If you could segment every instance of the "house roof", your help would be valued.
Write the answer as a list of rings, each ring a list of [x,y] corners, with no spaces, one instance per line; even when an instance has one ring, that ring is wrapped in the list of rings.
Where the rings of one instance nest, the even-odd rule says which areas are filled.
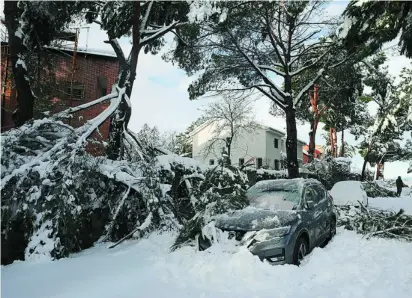
[[[77,51],[78,54],[81,54],[99,56],[113,58],[117,59],[117,55],[111,50],[102,49],[86,47],[84,46],[78,46]],[[45,46],[45,48],[58,51],[69,52],[74,52],[74,47],[71,45],[61,45],[57,46]],[[2,40],[0,45],[4,46],[8,45],[8,42]]]
[[[281,136],[285,136],[285,132],[274,128],[266,125],[262,123],[260,123],[259,121],[256,123],[264,129],[268,131],[274,132],[283,135]]]
[[[257,124],[263,129],[267,131],[274,132],[278,134],[282,135],[282,139],[286,139],[286,132],[272,127],[268,126],[263,123],[259,121],[256,121],[256,125]],[[211,123],[207,121],[198,126],[189,134],[191,137],[196,134],[200,131],[206,127]],[[306,142],[298,138],[297,140],[299,143],[306,144]]]
[[[191,136],[191,137],[196,134],[201,130],[209,125],[210,123],[211,122],[207,121],[198,126],[190,132],[189,136]]]
[[[77,53],[89,55],[101,56],[113,58],[117,58],[116,54],[111,50],[107,50],[103,49],[93,48],[82,46],[78,46],[77,51]],[[72,46],[65,45],[61,46],[48,46],[47,48],[59,51],[72,52],[74,52],[74,47]]]

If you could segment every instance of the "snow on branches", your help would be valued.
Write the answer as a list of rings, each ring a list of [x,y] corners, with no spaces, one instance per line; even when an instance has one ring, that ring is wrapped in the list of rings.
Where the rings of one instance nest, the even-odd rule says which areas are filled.
[[[338,216],[337,226],[343,226],[349,230],[354,230],[359,233],[364,235],[368,238],[373,237],[379,237],[396,239],[400,239],[408,241],[412,241],[412,216],[406,215],[402,209],[397,212],[392,212],[366,207],[361,204],[360,209],[352,206],[337,206]]]

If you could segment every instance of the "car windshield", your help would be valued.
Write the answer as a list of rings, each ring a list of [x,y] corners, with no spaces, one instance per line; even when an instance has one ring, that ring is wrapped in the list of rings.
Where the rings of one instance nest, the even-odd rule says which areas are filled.
[[[297,183],[290,181],[278,181],[263,181],[258,183],[247,191],[248,198],[251,205],[257,208],[275,210],[292,210],[299,204],[301,196]]]

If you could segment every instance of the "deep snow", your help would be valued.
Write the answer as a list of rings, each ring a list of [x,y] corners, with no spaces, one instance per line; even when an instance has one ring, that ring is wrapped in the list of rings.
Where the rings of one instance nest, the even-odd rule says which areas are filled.
[[[340,229],[332,242],[325,249],[316,248],[301,267],[287,265],[274,267],[255,258],[245,249],[236,249],[234,253],[227,252],[219,246],[214,246],[211,251],[197,252],[193,247],[186,247],[172,253],[167,250],[173,241],[173,236],[169,233],[161,235],[156,234],[140,241],[130,241],[109,251],[103,244],[68,258],[53,262],[17,262],[8,266],[2,266],[2,298],[74,298],[95,298],[200,297],[223,298],[237,297],[301,297],[310,298],[331,297],[372,298],[387,297],[412,297],[412,244],[390,240],[378,239],[366,240],[356,233]]]
[[[412,196],[406,196],[397,197],[389,198],[388,197],[382,198],[369,198],[369,206],[386,210],[399,211],[400,208],[404,209],[405,213],[412,215]]]

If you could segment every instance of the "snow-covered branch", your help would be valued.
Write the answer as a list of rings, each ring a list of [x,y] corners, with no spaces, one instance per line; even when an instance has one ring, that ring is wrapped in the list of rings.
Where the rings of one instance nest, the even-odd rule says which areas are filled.
[[[102,97],[93,101],[74,107],[69,108],[65,110],[54,115],[55,118],[61,118],[65,117],[69,114],[71,114],[88,108],[106,101],[114,98],[118,96],[118,93],[116,92],[109,94]]]
[[[280,76],[284,76],[287,75],[283,72],[279,70],[274,67],[269,66],[265,65],[258,65],[258,67],[264,70],[267,70],[273,72],[278,75]]]
[[[317,81],[323,74],[325,70],[323,67],[322,69],[320,69],[314,79],[307,84],[299,93],[299,94],[294,98],[293,103],[295,107],[299,102],[304,94],[308,94],[307,93],[309,90]]]
[[[142,33],[144,33],[146,29],[149,16],[153,5],[153,1],[151,1],[148,3],[148,7],[146,11],[145,15],[142,20],[140,26]]]
[[[285,110],[286,106],[284,102],[280,101],[279,101],[277,96],[271,96],[273,95],[269,93],[260,86],[256,85],[255,88],[259,90],[262,93],[268,97],[278,105],[281,109]]]
[[[174,29],[180,22],[178,21],[173,21],[170,25],[163,27],[157,30],[153,30],[154,33],[145,37],[141,39],[140,40],[140,47],[142,47],[146,45],[154,40],[163,36],[167,33]]]
[[[124,55],[123,51],[117,39],[110,39],[109,41],[105,41],[105,43],[109,43],[112,47],[116,55],[119,60],[120,65],[121,67],[125,65],[126,65],[126,59]]]
[[[285,99],[286,95],[265,73],[262,70],[241,48],[229,30],[227,31],[231,38],[233,43],[238,50],[241,54],[249,63],[253,68],[256,71],[266,84],[270,85],[276,92],[279,97],[279,98],[276,99],[280,102],[284,102],[284,97]]]
[[[290,72],[290,76],[296,76],[300,74],[306,70],[311,68],[317,65],[330,51],[331,50],[327,50],[313,62],[312,63],[297,70],[291,73]]]
[[[126,89],[125,88],[119,89],[118,87],[118,96],[112,100],[109,107],[96,117],[89,121],[83,126],[77,129],[76,128],[76,133],[81,134],[79,138],[76,143],[77,146],[80,146],[84,144],[89,136],[100,126],[114,113],[115,113],[125,93]]]

